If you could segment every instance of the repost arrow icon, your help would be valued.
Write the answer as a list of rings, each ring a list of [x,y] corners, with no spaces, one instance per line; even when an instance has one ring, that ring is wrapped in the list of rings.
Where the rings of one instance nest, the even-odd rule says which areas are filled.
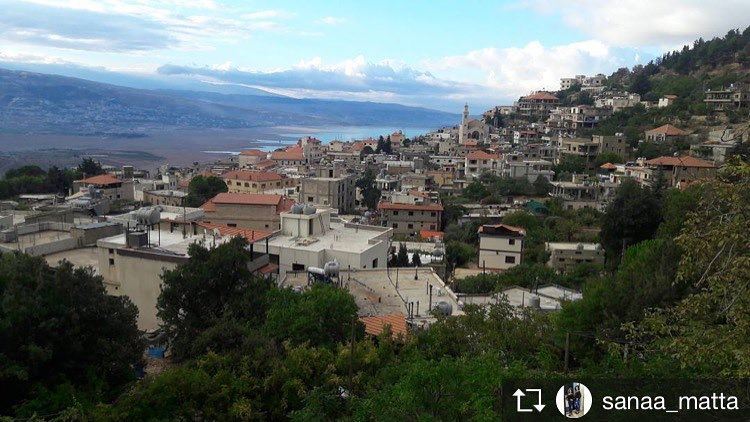
[[[525,396],[525,394],[521,389],[517,389],[512,396],[516,397],[517,401],[517,412],[533,412],[533,409],[526,408],[522,408],[521,405],[521,397]]]
[[[541,389],[526,389],[527,392],[536,392],[537,394],[537,401],[538,403],[532,406],[539,412],[542,411],[546,405],[542,404],[541,399]]]

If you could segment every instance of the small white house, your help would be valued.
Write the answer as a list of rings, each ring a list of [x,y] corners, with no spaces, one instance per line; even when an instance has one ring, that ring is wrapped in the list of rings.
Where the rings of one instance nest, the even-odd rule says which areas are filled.
[[[525,233],[525,229],[503,224],[496,224],[494,225],[483,225],[478,229],[479,239],[479,258],[478,263],[480,268],[504,270],[520,264],[522,260],[522,256]]]

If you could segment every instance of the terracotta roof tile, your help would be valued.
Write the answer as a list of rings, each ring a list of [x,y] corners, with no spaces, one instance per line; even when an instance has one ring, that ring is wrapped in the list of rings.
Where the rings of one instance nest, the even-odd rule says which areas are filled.
[[[689,133],[676,127],[670,124],[666,124],[659,127],[646,131],[647,134],[662,134],[666,136],[684,136]]]
[[[662,156],[644,162],[648,165],[663,166],[678,166],[683,167],[706,168],[715,168],[716,166],[711,162],[690,156],[675,157],[673,156]]]
[[[359,317],[360,321],[365,325],[365,332],[370,335],[377,336],[383,333],[386,326],[389,326],[391,334],[396,337],[401,336],[408,336],[408,331],[405,316],[399,312],[395,314],[391,314],[374,316]]]
[[[221,236],[228,236],[232,237],[237,236],[242,236],[251,243],[269,238],[274,233],[270,232],[236,227],[231,227],[226,225],[204,222],[199,222],[196,224],[209,230],[218,229]]]
[[[234,171],[230,171],[223,174],[222,178],[226,180],[238,180],[260,182],[276,181],[285,179],[286,177],[277,173],[273,172],[247,171],[245,170],[238,170]]]
[[[97,185],[107,185],[119,183],[123,182],[122,180],[110,174],[102,174],[100,175],[94,176],[79,180],[77,182],[86,184]]]
[[[477,151],[473,151],[469,152],[466,156],[467,159],[474,160],[495,160],[499,159],[499,155],[495,154],[491,154],[484,151],[478,150]]]
[[[267,152],[255,149],[250,149],[252,150],[245,150],[240,152],[240,155],[248,156],[265,157],[267,156]]]

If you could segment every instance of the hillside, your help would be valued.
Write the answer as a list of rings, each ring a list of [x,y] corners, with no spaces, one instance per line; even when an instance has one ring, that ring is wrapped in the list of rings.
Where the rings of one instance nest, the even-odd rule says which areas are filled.
[[[457,117],[449,113],[427,109],[384,103],[311,100],[265,95],[232,95],[192,91],[175,91],[138,89],[55,75],[0,69],[0,131],[11,132],[73,134],[79,135],[100,134],[117,134],[136,137],[152,130],[172,127],[187,128],[242,128],[287,125],[321,126],[326,125],[355,125],[438,126],[455,121]]]

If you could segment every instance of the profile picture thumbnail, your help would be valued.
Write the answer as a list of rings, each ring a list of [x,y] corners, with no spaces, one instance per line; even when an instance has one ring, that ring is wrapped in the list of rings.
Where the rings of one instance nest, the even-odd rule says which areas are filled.
[[[556,404],[559,411],[568,418],[578,418],[588,413],[592,406],[593,400],[590,390],[584,385],[578,382],[570,382],[562,386],[558,391],[556,398]]]

